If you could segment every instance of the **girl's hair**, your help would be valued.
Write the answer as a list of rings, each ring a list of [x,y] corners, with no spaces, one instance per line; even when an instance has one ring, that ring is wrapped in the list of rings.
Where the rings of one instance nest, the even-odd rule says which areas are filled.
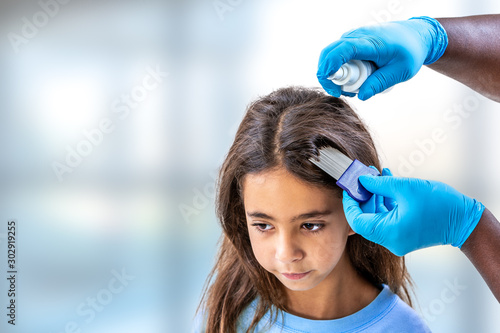
[[[274,168],[282,167],[295,176],[313,185],[334,189],[341,198],[342,192],[331,177],[310,162],[309,158],[319,156],[318,148],[331,145],[352,159],[357,159],[367,165],[372,165],[381,169],[374,143],[363,122],[344,100],[327,95],[319,90],[300,87],[290,87],[280,89],[255,101],[249,106],[236,134],[235,140],[220,170],[216,202],[216,212],[222,226],[223,233],[215,265],[209,275],[198,311],[204,310],[206,318],[206,332],[235,332],[238,318],[246,306],[258,295],[259,301],[252,323],[247,332],[253,330],[266,311],[271,311],[272,318],[276,318],[280,310],[286,310],[286,299],[284,287],[275,276],[263,269],[254,256],[249,238],[242,196],[242,183],[245,175],[257,173]],[[411,306],[409,291],[411,281],[403,257],[398,257],[386,249],[356,234],[347,238],[346,251],[357,272],[377,287],[384,283]]]

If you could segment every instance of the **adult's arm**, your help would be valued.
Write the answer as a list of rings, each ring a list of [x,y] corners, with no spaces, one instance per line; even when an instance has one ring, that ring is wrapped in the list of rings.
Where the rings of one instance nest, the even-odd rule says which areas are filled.
[[[477,225],[468,238],[461,247],[462,252],[465,254],[481,275],[496,298],[500,303],[500,223],[487,208],[485,209]]]
[[[466,85],[472,89],[495,101],[500,102],[500,15],[488,15],[472,16],[456,18],[439,18],[437,19],[445,29],[448,36],[449,43],[442,57],[428,67],[460,82]]]

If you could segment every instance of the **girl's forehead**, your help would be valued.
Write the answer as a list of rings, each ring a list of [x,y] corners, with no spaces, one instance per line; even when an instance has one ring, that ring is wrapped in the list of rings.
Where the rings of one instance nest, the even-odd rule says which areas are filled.
[[[244,176],[241,183],[243,191],[250,189],[260,189],[258,188],[269,190],[274,188],[281,189],[287,188],[290,189],[296,188],[301,190],[301,192],[318,192],[331,194],[334,190],[330,188],[312,183],[300,178],[293,174],[283,167],[278,167],[269,169],[256,173],[249,173]]]
[[[302,214],[302,212],[335,210],[341,201],[335,191],[327,188],[313,185],[302,180],[292,174],[283,168],[252,174],[248,174],[243,181],[242,194],[246,211],[265,211],[269,213],[282,214],[285,210],[291,214]]]

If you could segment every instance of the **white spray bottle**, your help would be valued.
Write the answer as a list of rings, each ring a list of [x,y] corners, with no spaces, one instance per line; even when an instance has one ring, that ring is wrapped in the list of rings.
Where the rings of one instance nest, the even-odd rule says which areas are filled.
[[[341,86],[341,90],[345,92],[358,93],[360,87],[364,82],[376,69],[375,65],[371,62],[367,61],[354,60],[350,60],[350,61],[342,65],[338,71],[332,75],[327,78],[335,84]]]

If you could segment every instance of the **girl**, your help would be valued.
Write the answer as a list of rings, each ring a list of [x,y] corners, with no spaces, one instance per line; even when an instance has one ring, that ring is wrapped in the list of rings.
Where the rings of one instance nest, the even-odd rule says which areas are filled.
[[[364,124],[344,101],[312,89],[293,87],[278,90],[256,101],[250,105],[220,171],[217,198],[217,215],[224,230],[215,266],[209,276],[195,325],[195,332],[223,333],[232,332],[429,332],[428,328],[412,309],[409,293],[410,278],[403,257],[397,257],[384,248],[355,234],[348,225],[342,208],[342,192],[333,179],[309,161],[310,157],[317,157],[319,148],[330,145],[352,158],[381,169],[374,144]],[[375,201],[381,201],[374,197],[363,208],[375,210]]]

